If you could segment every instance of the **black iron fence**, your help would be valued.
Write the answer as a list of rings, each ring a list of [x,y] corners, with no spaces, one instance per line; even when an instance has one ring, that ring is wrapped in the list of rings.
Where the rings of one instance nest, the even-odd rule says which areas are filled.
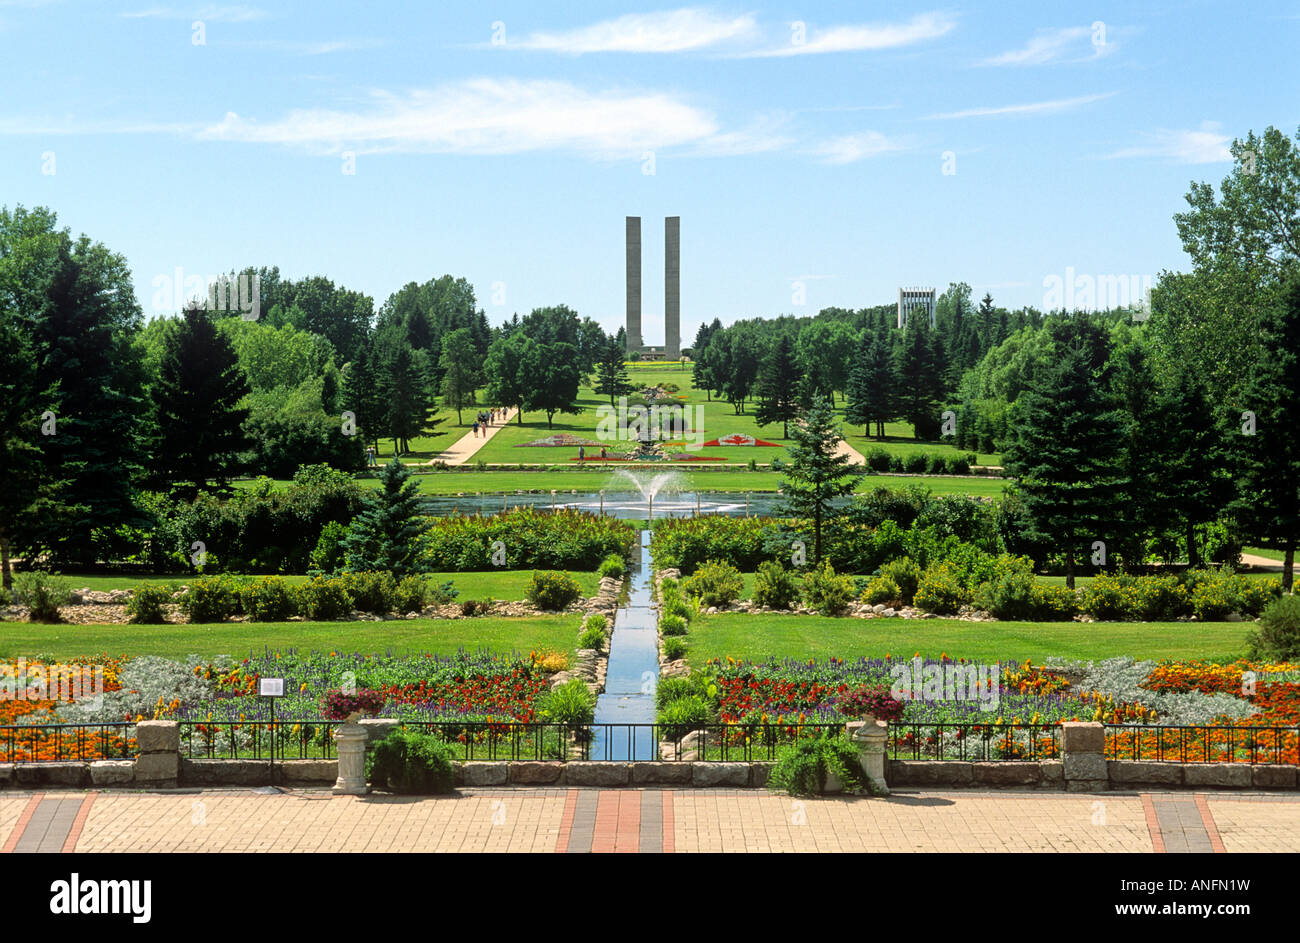
[[[402,726],[417,729],[453,746],[461,760],[594,760],[617,761],[640,760],[692,760],[743,761],[775,759],[779,747],[843,730],[843,724],[560,724],[556,723],[407,721]],[[334,757],[334,732],[341,724],[332,720],[260,722],[180,722],[181,753],[191,758],[240,759],[330,759]]]
[[[1242,726],[1106,725],[1105,756],[1111,760],[1150,760],[1172,762],[1227,762],[1259,764],[1300,765],[1300,728],[1273,726],[1248,727]]]
[[[896,722],[889,724],[887,755],[892,759],[980,761],[1035,761],[1059,757],[1059,727],[1054,725],[1018,723],[988,724],[931,724]]]
[[[495,722],[403,721],[405,727],[419,729],[453,746],[461,760],[594,760],[737,761],[774,760],[782,746],[843,731],[843,724],[570,724]],[[1104,725],[1106,759],[1300,765],[1300,727],[1213,725]],[[886,755],[895,760],[1035,761],[1060,757],[1060,727],[1040,724],[934,724],[899,722],[889,724]],[[181,754],[190,758],[279,760],[335,758],[336,720],[287,720],[283,721],[179,721]],[[23,763],[133,758],[137,752],[135,723],[120,723],[0,726],[0,762]]]
[[[87,761],[105,759],[129,759],[136,754],[135,723],[118,723],[38,725],[12,725],[0,726],[0,762],[19,763],[73,761]]]

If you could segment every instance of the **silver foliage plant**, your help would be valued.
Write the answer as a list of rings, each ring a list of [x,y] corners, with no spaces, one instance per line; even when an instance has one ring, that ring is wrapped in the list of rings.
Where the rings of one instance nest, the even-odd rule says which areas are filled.
[[[54,711],[54,723],[119,723],[143,715],[146,719],[152,718],[160,698],[165,706],[178,699],[182,705],[208,702],[216,696],[216,682],[205,679],[195,673],[195,668],[211,664],[219,670],[228,670],[232,663],[228,658],[207,659],[191,656],[182,662],[155,656],[139,656],[126,661],[119,676],[120,690],[70,703],[61,703]]]
[[[1208,725],[1221,718],[1240,719],[1257,713],[1255,706],[1246,700],[1225,694],[1206,694],[1198,691],[1180,692],[1155,692],[1142,687],[1141,683],[1158,664],[1152,660],[1137,661],[1127,655],[1098,662],[1069,661],[1060,659],[1047,659],[1047,667],[1064,671],[1079,679],[1071,684],[1079,692],[1095,691],[1119,701],[1138,702],[1157,711],[1157,724],[1180,725]]]

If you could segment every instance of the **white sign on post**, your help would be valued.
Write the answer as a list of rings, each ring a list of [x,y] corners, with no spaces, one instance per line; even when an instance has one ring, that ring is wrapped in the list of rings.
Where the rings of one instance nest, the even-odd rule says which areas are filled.
[[[285,680],[282,678],[259,678],[259,695],[265,697],[280,697],[284,696],[284,692]]]

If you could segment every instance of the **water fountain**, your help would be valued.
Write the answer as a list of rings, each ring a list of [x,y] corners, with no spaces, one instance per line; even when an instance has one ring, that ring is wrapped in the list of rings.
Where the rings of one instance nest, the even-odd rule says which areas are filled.
[[[671,494],[680,492],[685,479],[681,473],[675,470],[656,473],[647,479],[626,469],[616,469],[615,478],[629,480],[647,502],[648,513],[647,520],[654,520],[654,498],[660,493]]]

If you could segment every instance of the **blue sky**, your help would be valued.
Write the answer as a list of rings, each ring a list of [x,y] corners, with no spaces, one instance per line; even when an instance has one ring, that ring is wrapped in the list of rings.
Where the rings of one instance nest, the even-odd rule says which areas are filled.
[[[1294,136],[1300,121],[1300,3],[1009,3],[942,6],[919,3],[564,4],[542,11],[535,2],[191,5],[155,0],[120,4],[50,0],[0,0],[0,203],[51,206],[74,232],[85,232],[127,256],[146,315],[170,312],[161,278],[205,277],[248,264],[276,264],[291,278],[320,273],[382,300],[403,284],[449,273],[469,278],[493,323],[537,306],[564,302],[613,329],[623,322],[623,217],[642,216],[646,342],[662,342],[663,216],[681,215],[683,340],[702,322],[893,302],[898,287],[966,281],[1009,307],[1044,304],[1046,278],[1073,273],[1133,276],[1187,267],[1172,221],[1192,180],[1220,181],[1230,170],[1229,141],[1271,124]]]

